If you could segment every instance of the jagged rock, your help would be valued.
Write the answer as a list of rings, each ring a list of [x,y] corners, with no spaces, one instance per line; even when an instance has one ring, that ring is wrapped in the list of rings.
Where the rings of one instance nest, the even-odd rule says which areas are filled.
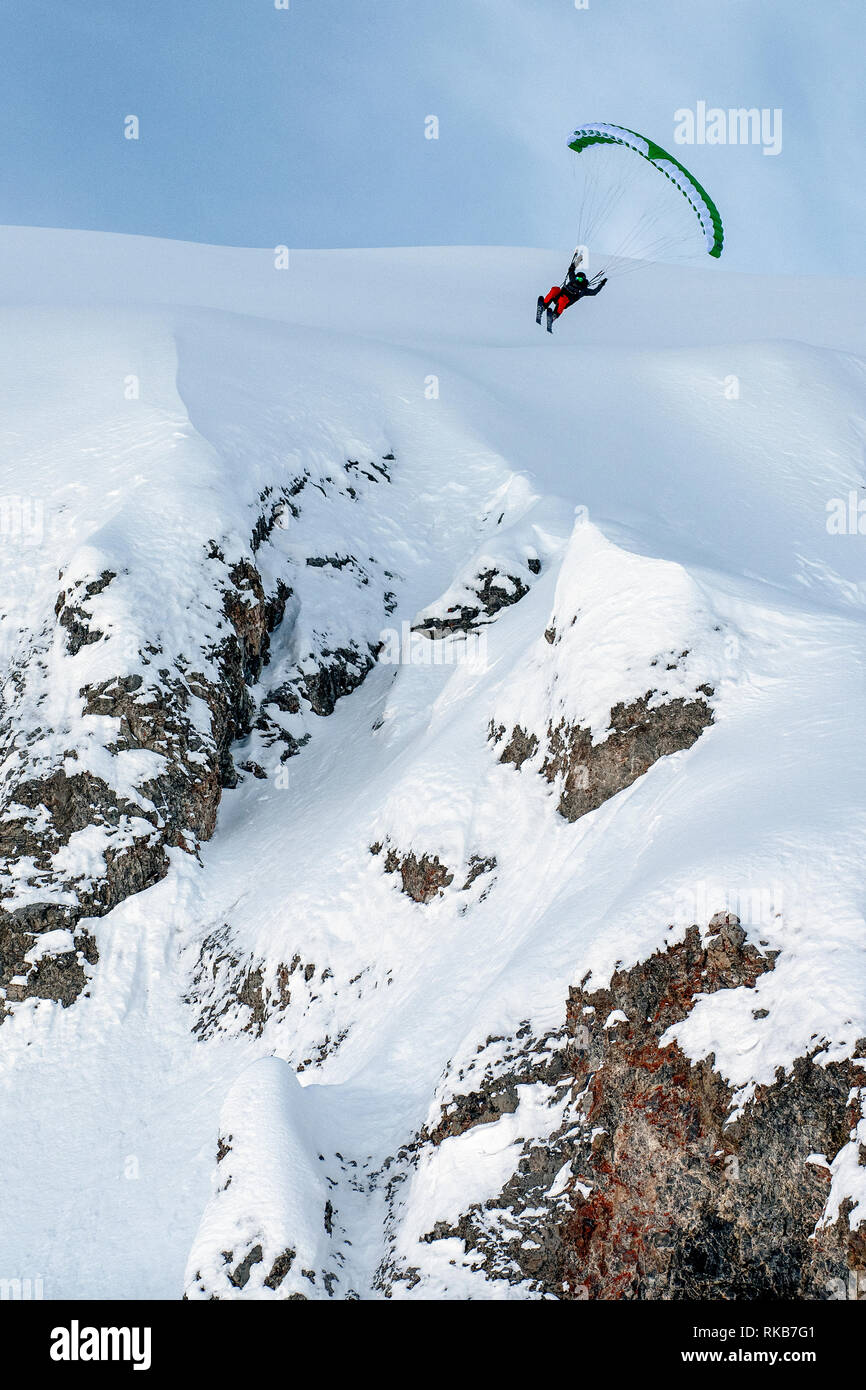
[[[558,811],[570,823],[595,809],[643,775],[660,758],[693,746],[704,729],[714,723],[710,705],[702,698],[687,701],[679,697],[657,706],[650,705],[654,692],[650,691],[629,705],[621,702],[610,710],[610,731],[602,742],[593,742],[591,730],[562,722],[547,727],[545,756],[540,771],[547,781],[561,786]],[[536,735],[516,725],[498,761],[512,764],[518,769],[535,754],[540,744]],[[490,729],[494,742],[502,738],[504,729]]]
[[[866,1078],[862,1059],[823,1064],[806,1055],[733,1112],[734,1094],[709,1057],[692,1063],[665,1032],[689,1013],[697,997],[723,989],[750,989],[778,955],[752,945],[733,914],[714,916],[705,933],[692,926],[680,942],[627,969],[618,969],[605,988],[592,988],[589,979],[569,991],[565,1029],[541,1038],[510,1038],[504,1060],[444,1105],[440,1121],[404,1152],[401,1163],[414,1164],[423,1150],[517,1111],[519,1087],[532,1085],[568,1100],[560,1124],[542,1143],[528,1138],[513,1174],[496,1197],[465,1212],[456,1224],[437,1222],[422,1241],[458,1238],[487,1278],[521,1285],[527,1295],[563,1299],[823,1299],[845,1297],[851,1270],[862,1283],[866,1274],[866,1225],[850,1230],[847,1203],[833,1220],[823,1221],[830,1170],[809,1160],[817,1153],[831,1160],[846,1145],[860,1117],[859,1097]],[[417,1272],[387,1257],[380,1271],[379,1287],[417,1280]],[[392,1206],[405,1173],[398,1170],[387,1191]]]
[[[361,684],[375,664],[376,651],[373,647],[364,652],[355,647],[332,650],[323,649],[317,670],[312,673],[302,673],[298,681],[299,687],[314,713],[322,718],[332,714],[338,700],[353,691]]]
[[[307,566],[318,568],[322,568],[329,566],[339,570],[347,567],[351,567],[355,566],[356,562],[352,556],[347,555],[345,556],[335,556],[307,557],[305,562]]]
[[[231,759],[231,743],[243,714],[231,710],[226,694],[194,672],[174,676],[165,668],[154,683],[146,683],[141,675],[118,677],[83,689],[84,713],[119,721],[118,733],[107,746],[114,753],[145,749],[161,755],[166,762],[159,775],[141,782],[140,790],[154,806],[136,810],[160,829],[163,843],[189,849],[188,836],[206,840],[213,833],[222,787],[237,782]],[[193,699],[199,698],[209,705],[212,718],[210,739],[203,736],[190,714]],[[247,711],[244,695],[242,709]]]
[[[54,1000],[66,1008],[74,1002],[86,988],[90,974],[88,967],[96,964],[98,957],[95,939],[84,930],[78,930],[72,939],[72,946],[55,954],[43,954],[37,962],[27,960],[40,935],[26,929],[16,930],[10,924],[14,919],[11,914],[4,921],[0,921],[0,985],[6,998],[0,997],[0,1022],[8,1011],[7,1004],[21,1002],[31,997]],[[52,917],[52,925],[48,930],[64,930],[57,925],[61,919],[59,914]]]
[[[533,757],[538,748],[538,738],[533,734],[529,733],[520,726],[515,726],[512,731],[510,739],[498,760],[502,763],[512,763],[519,771],[525,761]],[[490,736],[493,742],[498,742],[504,734],[505,730],[501,726],[495,730],[491,725]]]
[[[70,1004],[87,982],[83,965],[62,958],[33,970],[24,961],[36,935],[111,911],[118,903],[158,882],[168,872],[168,847],[190,850],[213,833],[222,788],[238,781],[231,755],[232,744],[249,731],[254,707],[248,686],[257,679],[268,656],[269,633],[280,620],[290,591],[282,582],[268,599],[256,568],[245,559],[230,569],[221,590],[227,631],[210,654],[212,672],[205,676],[181,655],[148,678],[138,672],[117,675],[79,689],[80,713],[113,730],[103,745],[111,756],[146,751],[160,756],[159,772],[140,778],[133,794],[121,795],[91,770],[76,770],[77,750],[67,752],[63,764],[44,771],[34,756],[42,730],[28,731],[18,742],[17,763],[8,759],[0,822],[0,853],[11,867],[24,860],[34,900],[22,908],[7,908],[11,888],[0,886],[0,986],[7,986],[7,1005],[32,994]],[[93,581],[78,580],[60,594],[54,615],[66,634],[70,658],[102,638],[94,603],[117,575],[106,569]],[[77,874],[56,868],[75,837],[95,828],[104,833],[101,874]],[[15,746],[14,709],[5,720],[4,741]],[[218,546],[210,545],[209,556],[217,565],[226,565]],[[205,733],[196,702],[206,710],[210,727]],[[145,651],[147,667],[159,652],[152,646]],[[95,960],[95,947],[89,937],[88,962]]]
[[[303,727],[305,708],[318,717],[327,717],[333,713],[338,700],[350,694],[361,685],[375,665],[378,648],[369,645],[366,650],[354,644],[350,647],[332,649],[324,646],[318,653],[310,653],[304,663],[305,667],[315,660],[315,670],[300,668],[290,679],[282,681],[264,694],[255,723],[258,734],[262,735],[265,747],[282,744],[281,761],[297,755],[310,740],[311,732]],[[285,727],[279,719],[279,714],[299,717],[294,730]]]
[[[79,581],[71,586],[68,591],[61,591],[56,602],[55,612],[59,625],[67,630],[67,651],[74,656],[85,646],[102,640],[104,633],[91,625],[93,616],[81,605],[104,591],[116,576],[115,572],[106,570],[96,579],[87,583]],[[72,602],[74,595],[78,602]]]
[[[453,882],[454,874],[440,862],[438,855],[429,856],[425,853],[419,859],[413,851],[401,856],[395,849],[388,847],[384,861],[385,873],[399,873],[402,881],[402,891],[419,904],[429,903]],[[371,853],[380,853],[382,846],[371,846]]]
[[[218,1032],[250,1032],[259,1037],[268,1019],[275,1013],[281,1013],[291,1004],[292,994],[291,979],[302,963],[297,955],[290,964],[280,963],[275,970],[266,972],[264,963],[240,954],[235,950],[230,926],[224,925],[204,938],[199,950],[186,1000],[195,1009],[196,1017],[192,1031],[204,1039]]]
[[[430,1129],[421,1131],[421,1141],[437,1146],[447,1138],[457,1137],[480,1124],[494,1123],[503,1115],[515,1113],[519,1105],[518,1087],[539,1082],[547,1086],[554,1086],[570,1075],[563,1051],[550,1048],[550,1038],[545,1038],[542,1042],[518,1043],[512,1058],[516,1067],[487,1080],[475,1090],[459,1093],[444,1107],[438,1123]]]
[[[402,890],[417,903],[426,904],[442,894],[454,881],[455,874],[434,855],[423,854],[419,857],[413,852],[402,854],[386,841],[384,846],[380,841],[370,846],[370,852],[376,856],[386,849],[383,866],[386,873],[400,873]],[[494,870],[497,862],[494,856],[486,857],[474,854],[468,860],[466,878],[460,890],[466,893],[479,877]],[[490,890],[488,886],[482,897]]]
[[[304,962],[297,953],[290,962],[267,962],[237,950],[230,926],[225,924],[204,938],[191,969],[189,985],[184,998],[193,1011],[192,1032],[202,1040],[219,1036],[234,1036],[247,1033],[260,1038],[272,1020],[279,1020],[293,1005],[302,1014],[317,998],[336,996],[338,992],[333,973],[328,966],[320,968],[313,962]],[[348,1035],[348,1028],[342,1028],[333,1036],[325,1031],[307,1055],[301,1056],[295,1065],[298,1072],[321,1063],[340,1048]]]
[[[477,855],[472,855],[469,860],[467,877],[462,887],[462,891],[468,891],[477,878],[494,870],[497,864],[496,856],[484,857]]]
[[[93,824],[117,827],[125,817],[139,818],[142,812],[137,804],[119,796],[100,778],[88,772],[69,774],[59,769],[46,777],[18,783],[8,805],[13,814],[0,823],[0,854],[8,859],[27,855],[41,867],[48,867],[52,855],[60,845],[67,844],[70,836]]]
[[[230,1285],[238,1289],[243,1289],[249,1281],[251,1271],[254,1265],[262,1262],[263,1256],[263,1251],[261,1244],[255,1244],[233,1270],[227,1275]],[[233,1258],[233,1252],[227,1252],[226,1263],[230,1265]]]
[[[390,470],[382,464],[395,461],[395,456],[391,453],[383,456],[383,462],[370,461],[367,465],[362,465],[359,460],[348,460],[344,466],[346,473],[356,472],[371,482],[391,481]]]
[[[0,986],[6,986],[8,1002],[33,996],[55,999],[68,1006],[85,986],[87,976],[81,960],[57,959],[53,971],[45,960],[36,969],[24,961],[38,935],[60,928],[72,928],[81,918],[103,916],[127,896],[158,881],[167,873],[168,859],[162,843],[140,806],[116,795],[102,780],[86,772],[65,775],[60,770],[42,779],[18,784],[0,827],[0,853],[10,864],[21,858],[30,859],[35,881],[51,888],[53,858],[75,835],[93,825],[126,835],[126,843],[107,845],[104,854],[105,874],[99,879],[82,878],[64,886],[75,890],[72,902],[39,901],[11,910],[0,907]],[[88,934],[84,959],[93,965],[97,958],[96,944]],[[26,984],[10,990],[10,982],[17,976],[26,976]]]
[[[659,1046],[663,1033],[690,1010],[696,995],[749,986],[774,963],[774,953],[763,954],[748,942],[735,918],[711,922],[708,939],[692,927],[683,941],[628,971],[618,971],[605,991],[571,990],[567,1017],[572,1030],[589,1025],[588,1046],[574,1055],[576,1082],[587,1091],[584,1128],[604,1131],[600,1144],[583,1141],[576,1168],[593,1191],[579,1195],[562,1229],[563,1281],[594,1298],[831,1298],[832,1280],[846,1274],[852,1248],[841,1227],[818,1248],[811,1239],[826,1200],[826,1179],[806,1160],[814,1151],[834,1155],[846,1140],[851,1121],[847,1103],[852,1085],[863,1083],[863,1070],[850,1062],[820,1067],[810,1056],[797,1059],[790,1074],[759,1090],[733,1123],[728,1122],[734,1095],[707,1058],[692,1065],[675,1043]],[[625,1013],[628,1023],[605,1030],[602,1022],[616,1009]]]
[[[253,723],[255,741],[265,748],[279,746],[281,763],[298,754],[312,738],[309,716],[328,717],[340,699],[354,692],[373,669],[382,646],[381,629],[383,618],[395,610],[396,594],[383,581],[396,579],[393,571],[382,568],[373,556],[361,557],[347,550],[307,555],[298,561],[306,570],[332,572],[345,578],[342,588],[326,587],[330,601],[340,610],[343,595],[355,588],[367,591],[363,605],[362,635],[347,631],[339,613],[331,630],[316,630],[299,641],[292,669],[286,662],[280,666],[273,687],[264,690]],[[306,472],[289,487],[264,490],[260,499],[264,510],[255,534],[255,549],[279,527],[287,527],[301,516],[300,494],[311,487],[337,505],[347,497],[356,502],[361,494],[355,487],[346,486],[341,477],[326,475],[317,480]],[[379,463],[362,464],[352,459],[343,466],[346,474],[378,484],[390,480],[387,463],[394,460],[390,453]],[[293,590],[285,588],[282,597],[283,610]],[[296,602],[292,616],[293,623],[299,610]]]
[[[492,619],[502,609],[517,602],[529,592],[529,586],[518,577],[511,574],[501,575],[496,569],[487,569],[476,576],[474,582],[466,587],[479,599],[477,605],[461,604],[449,607],[445,616],[425,618],[413,627],[413,631],[420,632],[433,639],[445,637],[457,632],[471,633],[477,626],[480,618]],[[540,572],[540,562],[530,559],[528,566],[533,575]]]
[[[296,1253],[293,1249],[287,1249],[277,1256],[268,1275],[264,1281],[265,1286],[273,1290],[278,1289],[291,1269]],[[303,1295],[295,1294],[293,1298],[303,1298]]]

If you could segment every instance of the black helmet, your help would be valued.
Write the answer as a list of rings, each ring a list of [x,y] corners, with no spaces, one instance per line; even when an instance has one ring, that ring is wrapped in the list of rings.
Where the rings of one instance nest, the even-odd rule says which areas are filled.
[[[575,279],[579,284],[583,285],[587,283],[587,275],[582,271],[575,274]]]

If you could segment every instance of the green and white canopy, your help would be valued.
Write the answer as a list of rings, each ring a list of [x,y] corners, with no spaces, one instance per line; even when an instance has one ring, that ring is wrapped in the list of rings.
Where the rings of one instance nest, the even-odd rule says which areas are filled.
[[[575,130],[568,147],[578,154],[597,146],[620,146],[643,159],[677,187],[696,215],[705,238],[707,252],[716,259],[721,255],[724,238],[724,231],[719,211],[707,192],[684,165],[653,141],[625,127],[607,123],[588,123]]]

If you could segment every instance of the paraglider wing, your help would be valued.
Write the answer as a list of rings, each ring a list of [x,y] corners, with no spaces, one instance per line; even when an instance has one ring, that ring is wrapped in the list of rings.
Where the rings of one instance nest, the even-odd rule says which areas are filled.
[[[592,146],[614,144],[625,146],[647,161],[674,183],[693,209],[703,231],[709,255],[718,258],[722,252],[724,237],[723,225],[717,207],[707,193],[685,166],[654,142],[627,128],[607,123],[592,123],[580,127],[574,132],[568,147],[578,153]]]

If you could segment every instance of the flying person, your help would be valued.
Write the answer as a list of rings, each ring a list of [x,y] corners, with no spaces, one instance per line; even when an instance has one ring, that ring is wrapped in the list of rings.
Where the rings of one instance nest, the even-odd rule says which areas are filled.
[[[582,262],[582,252],[577,250],[570,264],[562,286],[553,286],[546,296],[539,296],[537,303],[537,323],[541,322],[543,311],[547,309],[547,331],[552,333],[554,321],[561,316],[567,307],[584,297],[591,297],[597,295],[608,281],[604,277],[593,286],[584,272],[576,269]]]

